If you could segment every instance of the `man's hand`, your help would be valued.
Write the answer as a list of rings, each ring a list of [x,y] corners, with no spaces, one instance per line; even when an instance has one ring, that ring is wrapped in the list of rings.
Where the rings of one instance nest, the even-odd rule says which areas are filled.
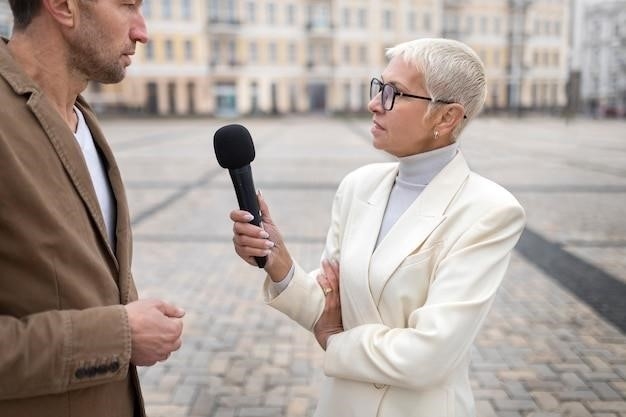
[[[181,337],[183,326],[182,318],[185,314],[184,310],[160,300],[138,300],[125,306],[130,327],[132,348],[131,361],[135,366],[151,366],[157,362],[166,360],[172,352],[178,350],[182,343]]]
[[[317,280],[325,294],[325,305],[324,310],[320,318],[314,326],[314,334],[321,347],[326,351],[328,338],[333,335],[344,331],[342,321],[339,282],[339,264],[325,260],[322,263],[322,272],[318,275]]]

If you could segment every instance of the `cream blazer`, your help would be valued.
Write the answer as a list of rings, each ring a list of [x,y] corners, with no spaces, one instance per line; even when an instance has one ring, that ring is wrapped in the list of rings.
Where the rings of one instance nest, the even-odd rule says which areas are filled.
[[[324,358],[324,380],[315,417],[463,417],[475,415],[475,406],[468,376],[470,348],[488,312],[508,266],[511,252],[523,231],[525,216],[522,207],[510,193],[498,185],[470,171],[462,154],[458,153],[431,182],[391,229],[376,248],[375,245],[389,195],[398,171],[398,163],[372,164],[353,171],[341,183],[334,199],[331,222],[323,256],[340,262],[340,290],[344,332],[331,337]],[[323,311],[324,295],[316,280],[317,270],[307,274],[297,263],[295,273],[288,287],[273,300],[268,290],[269,280],[265,282],[265,301],[311,331]]]

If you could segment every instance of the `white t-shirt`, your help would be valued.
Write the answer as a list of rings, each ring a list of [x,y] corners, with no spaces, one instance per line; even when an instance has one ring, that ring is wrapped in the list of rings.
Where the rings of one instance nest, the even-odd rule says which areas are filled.
[[[82,113],[75,105],[74,110],[77,116],[78,120],[77,128],[74,134],[84,156],[85,161],[88,168],[93,186],[95,190],[106,228],[110,246],[115,252],[115,235],[116,209],[112,192],[106,172],[104,163],[95,146],[92,135],[89,129]]]

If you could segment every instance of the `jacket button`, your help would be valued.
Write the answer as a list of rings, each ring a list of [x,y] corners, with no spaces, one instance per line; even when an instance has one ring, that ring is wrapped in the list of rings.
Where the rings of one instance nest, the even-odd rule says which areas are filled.
[[[117,372],[115,371],[119,370],[120,366],[118,361],[114,361],[116,362],[112,362],[109,366],[109,371],[112,372]]]
[[[86,372],[87,376],[92,377],[94,377],[97,373],[97,367],[93,366],[91,367],[89,367]]]
[[[98,365],[96,369],[97,374],[104,374],[108,372],[109,368],[107,365]]]
[[[86,372],[84,368],[80,368],[76,370],[74,375],[77,379],[81,379],[85,377],[86,376]]]
[[[375,383],[373,384],[375,388],[379,390],[382,389],[386,388],[387,386],[388,385]]]

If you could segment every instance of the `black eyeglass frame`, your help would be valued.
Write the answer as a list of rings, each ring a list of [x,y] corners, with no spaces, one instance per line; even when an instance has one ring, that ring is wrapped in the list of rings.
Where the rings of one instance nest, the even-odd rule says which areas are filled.
[[[412,94],[407,93],[399,91],[395,86],[389,83],[385,83],[375,77],[373,77],[370,82],[370,100],[377,96],[375,95],[381,94],[381,105],[385,111],[391,111],[395,103],[395,98],[398,96],[408,97],[418,99],[426,100],[434,103],[451,104],[460,104],[454,101],[440,100],[436,100],[430,97],[423,96]],[[393,92],[391,103],[388,109],[385,106],[385,101],[382,92],[386,86],[390,86]],[[378,90],[374,95],[373,93],[374,87],[374,83],[377,83],[379,85]],[[463,115],[464,119],[467,119],[467,115]]]

